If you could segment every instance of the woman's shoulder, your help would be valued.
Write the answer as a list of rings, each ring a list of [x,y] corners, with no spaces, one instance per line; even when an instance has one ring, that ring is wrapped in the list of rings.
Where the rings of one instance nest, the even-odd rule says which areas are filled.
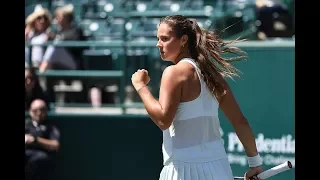
[[[177,65],[177,69],[179,69],[183,74],[188,75],[194,75],[192,74],[196,71],[195,67],[196,69],[196,65],[193,60],[189,59],[185,59],[181,60],[179,63],[175,64]]]
[[[166,67],[163,72],[162,74],[161,81],[161,85],[162,83],[166,84],[170,84],[171,87],[175,87],[179,86],[184,83],[187,78],[187,76],[183,74],[183,72],[181,68],[178,65],[174,64],[176,65],[171,65]]]
[[[189,78],[192,74],[194,70],[195,69],[191,66],[187,64],[177,63],[178,64],[171,65],[165,68],[162,74],[162,78],[171,81],[174,79],[174,80],[178,80],[179,82],[183,82]]]
[[[179,63],[176,64],[167,66],[164,70],[163,73],[164,74],[173,74],[177,75],[181,74],[180,75],[184,73],[185,71],[185,65],[183,65]]]

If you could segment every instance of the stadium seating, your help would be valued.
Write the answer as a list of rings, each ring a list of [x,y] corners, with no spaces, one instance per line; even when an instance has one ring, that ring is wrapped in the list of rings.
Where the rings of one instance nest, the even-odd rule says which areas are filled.
[[[49,8],[52,14],[57,7],[70,3],[74,4],[76,21],[83,29],[90,42],[84,42],[90,48],[84,52],[84,62],[86,70],[74,72],[70,71],[66,72],[52,70],[41,76],[58,76],[62,78],[69,77],[81,79],[87,78],[98,78],[103,79],[107,77],[112,79],[119,78],[118,89],[121,91],[131,84],[130,79],[131,75],[136,69],[141,68],[149,69],[150,75],[154,81],[151,83],[153,91],[157,93],[156,88],[158,90],[161,73],[163,69],[169,63],[159,61],[159,53],[155,46],[156,44],[156,38],[157,26],[161,17],[172,14],[181,14],[191,18],[195,18],[202,27],[211,29],[216,28],[221,30],[227,28],[223,34],[223,38],[232,38],[241,36],[244,38],[248,37],[254,40],[256,32],[255,20],[255,4],[249,3],[252,1],[242,1],[230,0],[226,1],[216,0],[212,1],[200,0],[113,0],[51,0],[40,4]],[[30,4],[25,8],[31,10],[36,4]],[[121,97],[120,105],[125,98]],[[121,92],[122,94],[124,96],[125,92]],[[76,43],[73,45],[80,45]]]

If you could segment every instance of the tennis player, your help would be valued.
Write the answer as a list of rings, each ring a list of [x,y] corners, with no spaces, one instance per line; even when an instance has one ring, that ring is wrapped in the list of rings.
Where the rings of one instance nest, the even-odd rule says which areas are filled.
[[[157,45],[159,49],[161,58],[174,63],[174,65],[168,66],[164,71],[162,75],[159,100],[155,99],[147,87],[150,79],[146,70],[140,69],[132,75],[132,84],[140,96],[151,119],[163,132],[163,143],[162,147],[163,155],[163,162],[164,166],[160,174],[160,180],[233,180],[233,175],[219,130],[220,125],[218,117],[218,108],[220,107],[224,114],[230,121],[234,129],[245,149],[249,167],[244,176],[246,180],[251,179],[259,179],[255,176],[263,171],[262,161],[257,150],[254,135],[246,119],[242,113],[225,79],[238,76],[239,72],[235,67],[230,64],[231,61],[245,59],[247,57],[245,52],[235,47],[225,46],[232,43],[222,41],[217,34],[199,27],[196,21],[180,15],[173,15],[162,18],[159,25],[157,35],[158,40]],[[232,59],[222,57],[221,54],[227,52],[235,55]]]

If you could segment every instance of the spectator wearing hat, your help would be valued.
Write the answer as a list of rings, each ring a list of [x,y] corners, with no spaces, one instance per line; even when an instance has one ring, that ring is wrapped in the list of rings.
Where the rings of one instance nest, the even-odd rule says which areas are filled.
[[[41,44],[46,42],[52,38],[54,37],[53,33],[50,28],[52,19],[51,15],[47,9],[41,7],[37,7],[26,19],[25,36],[25,41],[29,42],[32,44]],[[44,46],[33,46],[31,49],[32,56],[31,58],[31,62],[33,66],[38,66],[41,62],[43,58],[46,47]],[[25,57],[25,65],[29,65],[30,61],[29,56],[29,49],[27,46],[25,49],[26,56]]]

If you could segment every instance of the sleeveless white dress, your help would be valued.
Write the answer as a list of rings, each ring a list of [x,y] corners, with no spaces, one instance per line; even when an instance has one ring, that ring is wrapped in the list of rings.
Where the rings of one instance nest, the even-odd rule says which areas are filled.
[[[179,63],[184,61],[193,65],[199,77],[201,86],[201,93],[197,98],[191,101],[180,103],[176,113],[172,124],[168,129],[163,131],[163,143],[162,147],[163,157],[163,164],[164,166],[160,174],[159,180],[234,180],[233,175],[224,146],[219,129],[220,129],[220,124],[218,116],[218,108],[219,106],[216,98],[210,94],[201,75],[200,70],[192,59],[188,58],[184,58]]]

